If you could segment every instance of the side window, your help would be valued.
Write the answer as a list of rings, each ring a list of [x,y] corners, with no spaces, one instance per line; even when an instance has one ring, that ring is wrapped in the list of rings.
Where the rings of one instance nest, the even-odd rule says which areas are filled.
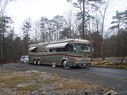
[[[46,52],[43,48],[39,47],[38,47],[33,50],[31,51],[34,52]]]
[[[83,51],[84,50],[88,50],[88,45],[84,44],[82,46]]]
[[[49,49],[49,52],[53,52],[53,50],[51,49]]]
[[[32,50],[32,52],[36,52],[37,48],[36,48]]]
[[[36,50],[36,52],[41,52],[41,48],[39,46]]]
[[[69,52],[67,51],[72,52],[73,50],[73,44],[68,44],[64,47],[60,48],[53,48],[49,49],[49,52],[66,52],[64,51]]]
[[[67,44],[65,48],[65,51],[69,51],[72,52],[73,50],[73,44]]]
[[[57,52],[61,52],[65,51],[64,48],[57,48],[56,50]]]
[[[63,48],[56,48],[54,49],[49,49],[49,52],[62,52],[66,50]]]
[[[72,52],[73,50],[73,45],[71,44],[69,44],[69,49],[68,50]]]
[[[56,49],[49,49],[49,52],[56,52]]]

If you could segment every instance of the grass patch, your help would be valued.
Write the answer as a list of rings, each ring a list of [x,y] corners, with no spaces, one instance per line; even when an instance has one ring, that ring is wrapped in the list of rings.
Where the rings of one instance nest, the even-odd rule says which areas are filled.
[[[42,72],[36,71],[19,72],[15,72],[11,71],[13,73],[9,74],[8,75],[9,71],[5,71],[3,72],[4,71],[0,72],[1,73],[3,74],[1,78],[0,76],[0,89],[5,89],[2,91],[6,91],[4,92],[9,93],[8,95],[12,94],[12,92],[14,92],[19,93],[17,92],[21,91],[25,93],[27,93],[27,94],[23,94],[23,95],[29,95],[28,94],[29,92],[35,91],[39,92],[40,91],[44,92],[43,91],[49,92],[52,91],[65,93],[63,92],[70,92],[74,91],[72,92],[88,91],[88,90],[92,92],[97,92],[99,88],[100,89],[103,89],[103,87],[92,84],[84,81],[78,80],[69,79],[61,76],[59,76],[55,74],[50,74]],[[17,95],[22,95],[21,93]],[[10,92],[7,91],[11,90],[10,91]],[[7,75],[9,76],[6,76]]]
[[[15,87],[20,83],[22,83],[27,82],[28,78],[24,76],[20,76],[16,75],[18,76],[15,75],[13,76],[6,76],[8,77],[4,76],[6,77],[2,77],[0,78],[0,82],[2,82],[3,83],[5,87]]]

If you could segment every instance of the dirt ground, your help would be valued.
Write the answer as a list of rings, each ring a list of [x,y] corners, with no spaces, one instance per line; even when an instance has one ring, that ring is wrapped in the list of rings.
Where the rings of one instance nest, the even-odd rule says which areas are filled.
[[[44,72],[36,71],[37,70],[23,71],[22,72],[20,71],[18,72],[14,71],[0,70],[0,95],[102,95],[102,93],[106,92],[108,89],[101,87],[102,86],[92,84],[85,81],[80,80],[76,80],[67,78],[54,74],[52,74]]]

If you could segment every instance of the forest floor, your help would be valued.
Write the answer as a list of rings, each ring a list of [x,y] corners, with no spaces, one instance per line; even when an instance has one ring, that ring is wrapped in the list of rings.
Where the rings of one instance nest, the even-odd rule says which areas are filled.
[[[1,68],[0,73],[0,95],[102,95],[97,93],[100,93],[102,91],[104,92],[109,89],[99,86],[100,85],[96,85],[86,82],[87,81],[78,80],[67,78],[64,77],[56,74],[47,73],[45,72],[41,72],[36,70],[22,71],[16,71],[2,70]]]
[[[108,58],[104,60],[100,59],[96,59],[92,61],[92,66],[102,67],[113,68],[126,69],[127,69],[127,57],[125,61],[124,59],[122,63],[121,64],[121,59],[116,58],[118,59]]]

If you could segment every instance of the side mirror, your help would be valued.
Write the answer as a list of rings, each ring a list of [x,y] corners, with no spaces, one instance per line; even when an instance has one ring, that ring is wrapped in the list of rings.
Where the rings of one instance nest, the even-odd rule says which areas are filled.
[[[91,51],[94,52],[94,48],[91,48]]]
[[[76,48],[74,48],[74,53],[76,53]]]

